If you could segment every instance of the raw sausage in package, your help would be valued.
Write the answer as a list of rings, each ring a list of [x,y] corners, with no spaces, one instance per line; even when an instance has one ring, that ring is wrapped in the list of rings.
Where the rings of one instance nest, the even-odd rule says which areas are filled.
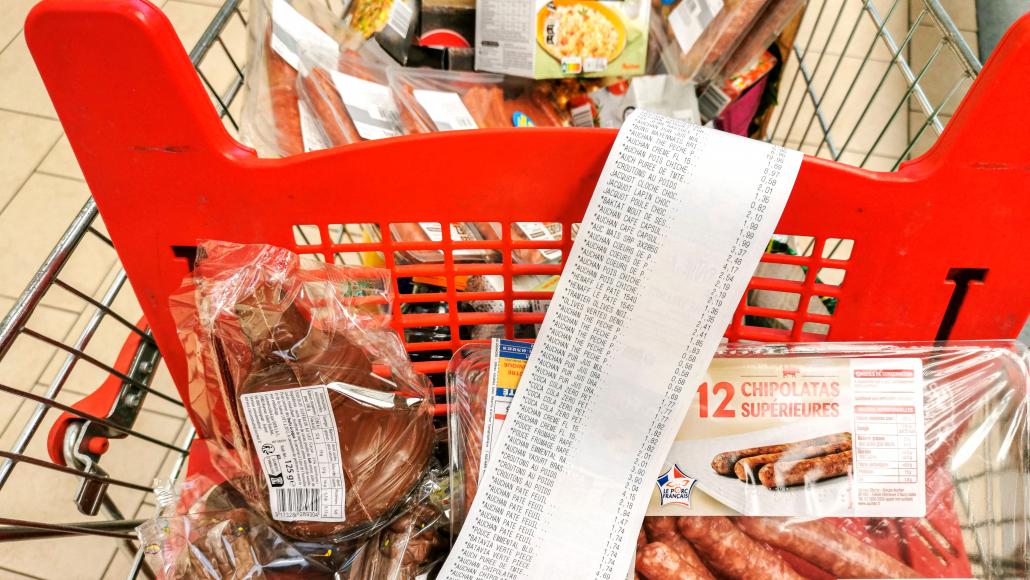
[[[417,132],[429,132],[462,129],[523,127],[532,126],[551,127],[568,125],[568,118],[555,103],[551,84],[510,78],[496,74],[404,69],[398,68],[389,71],[390,82],[402,107],[418,126]]]
[[[694,82],[700,85],[712,80],[732,54],[736,46],[745,38],[759,16],[771,0],[683,0],[669,4],[662,4],[651,18],[652,53],[659,56],[666,72]]]
[[[338,55],[315,51],[301,51],[300,98],[311,112],[322,136],[330,146],[339,146],[351,143],[397,136],[408,133],[388,84],[386,69],[391,64],[374,58],[367,49],[359,52],[346,51]]]
[[[636,575],[649,580],[692,578],[787,578],[1026,577],[1028,525],[1027,422],[1030,357],[1025,346],[1011,342],[958,343],[823,343],[788,345],[723,345],[710,365],[660,473],[653,474],[655,485],[637,545]],[[469,344],[456,353],[448,372],[453,533],[458,530],[474,497],[482,465],[513,396],[530,344],[501,341],[493,346]]]
[[[327,146],[314,130],[313,119],[305,104],[298,101],[297,84],[301,50],[316,50],[334,54],[340,50],[335,36],[340,33],[335,18],[325,7],[312,0],[252,0],[248,24],[248,69],[245,76],[245,88],[240,127],[241,142],[255,149],[261,157],[284,157]]]
[[[240,487],[251,508],[268,517],[279,532],[294,538],[339,540],[367,536],[386,523],[409,498],[428,468],[434,438],[431,397],[427,380],[413,371],[399,338],[389,325],[390,274],[383,269],[343,267],[320,263],[311,268],[302,268],[298,255],[273,246],[205,242],[200,245],[193,276],[170,304],[190,365],[190,398],[211,404],[216,397],[224,403],[223,419],[206,426],[214,464]]]

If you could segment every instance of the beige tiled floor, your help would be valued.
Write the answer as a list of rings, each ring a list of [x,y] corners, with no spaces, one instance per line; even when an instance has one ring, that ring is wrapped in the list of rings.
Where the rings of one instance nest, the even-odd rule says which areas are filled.
[[[87,198],[87,188],[27,50],[21,25],[34,0],[1,0],[0,5],[0,163],[0,243],[4,276],[0,278],[0,313],[7,311]],[[859,21],[861,0],[809,0],[810,14],[827,2],[826,14],[842,16],[832,36],[827,25],[821,25],[810,38],[808,28],[803,29],[798,41],[813,67],[823,53],[825,63],[814,74],[815,86],[858,78],[854,103],[872,100],[872,79],[893,71],[890,52],[877,42],[865,67],[861,64],[875,32],[867,26],[859,29],[848,44],[850,27]],[[85,537],[0,544],[0,578],[123,578],[131,558],[110,539]],[[75,479],[22,464],[0,492],[0,517],[72,523],[90,519],[77,512],[70,501],[78,485]],[[869,169],[890,169],[924,119],[916,104],[908,104],[889,125],[863,119],[840,160],[856,165],[867,159]],[[39,393],[46,391],[67,357],[54,347],[23,334],[0,362],[0,383]],[[167,471],[172,459],[169,451],[140,440],[115,441],[101,463],[113,476],[144,484]],[[94,236],[87,236],[60,277],[89,296],[100,297],[118,273],[114,252]],[[60,289],[51,290],[31,318],[27,327],[68,343],[75,342],[90,315],[86,302]],[[220,0],[166,0],[158,1],[189,48],[215,14]],[[186,430],[182,409],[151,396],[135,427],[142,432],[168,442],[180,442]],[[0,393],[0,448],[8,449],[35,406],[22,399]],[[107,375],[81,360],[70,373],[58,401],[72,404],[94,389]],[[108,320],[100,325],[86,352],[104,361],[113,361],[127,333],[118,323]],[[780,124],[778,135],[792,145],[812,152],[822,139],[815,125],[806,128],[812,108],[806,102],[793,129],[788,132],[789,121]],[[877,121],[888,119],[907,87],[891,74],[868,113]],[[926,80],[928,98],[935,104],[962,72],[941,61]],[[908,30],[909,18],[916,18],[922,0],[903,0],[886,27],[900,45]],[[148,517],[154,509],[142,493],[120,489],[110,492],[127,516]],[[968,40],[975,46],[975,19],[972,0],[944,0]],[[936,41],[929,26],[915,31],[912,44],[903,54],[917,71]],[[838,145],[844,142],[862,114],[861,106],[846,105],[830,133]],[[140,315],[134,296],[126,284],[115,300],[115,309],[132,322]],[[844,91],[835,84],[824,94],[821,107],[838,106]],[[166,371],[161,368],[154,388],[169,395],[175,391]],[[216,78],[231,72],[230,63],[212,61],[208,73]],[[45,459],[44,438],[37,436],[29,446],[28,454]],[[226,37],[233,45],[245,41],[241,29]],[[50,413],[38,433],[46,434],[56,414]],[[872,3],[884,13],[892,0],[876,0]],[[943,107],[945,122],[959,97]],[[787,69],[788,79],[796,69],[796,58]],[[920,149],[933,141],[928,135],[920,142]],[[877,143],[882,127],[888,127]]]

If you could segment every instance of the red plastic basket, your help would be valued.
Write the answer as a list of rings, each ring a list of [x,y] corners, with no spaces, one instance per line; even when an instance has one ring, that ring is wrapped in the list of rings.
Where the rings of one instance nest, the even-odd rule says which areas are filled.
[[[567,256],[573,240],[549,243],[512,241],[509,224],[518,221],[561,222],[565,233],[580,220],[616,133],[611,131],[563,129],[489,130],[404,137],[276,160],[262,160],[227,134],[166,16],[145,0],[46,0],[34,8],[26,27],[27,41],[112,238],[173,377],[188,405],[185,361],[168,308],[168,298],[188,273],[190,252],[199,238],[268,243],[333,259],[335,252],[382,251],[396,278],[433,275],[448,280],[446,293],[401,295],[394,307],[396,327],[450,326],[452,341],[409,344],[409,350],[452,350],[460,346],[460,326],[498,323],[512,337],[515,325],[541,322],[544,313],[514,313],[512,300],[548,297],[546,293],[516,293],[509,282],[517,274],[558,274],[562,266],[515,264],[511,259],[512,248],[560,247]],[[804,281],[754,278],[749,287],[799,295],[797,311],[782,311],[740,305],[726,334],[730,339],[772,341],[1014,338],[1030,313],[1030,277],[1025,264],[1030,248],[1030,152],[1023,139],[1030,131],[1026,94],[1030,93],[1030,18],[1023,18],[1001,42],[933,149],[894,173],[876,173],[806,157],[777,231],[816,238],[811,256],[765,254],[764,261],[805,267]],[[405,243],[390,239],[390,222],[501,222],[504,239],[493,242],[454,242],[446,233],[441,243]],[[329,224],[378,223],[383,234],[381,243],[331,244]],[[454,276],[496,274],[510,280],[502,293],[457,293]],[[499,250],[504,261],[496,264],[457,264],[450,252],[469,246]],[[395,250],[444,249],[445,261],[438,265],[396,265]],[[459,312],[458,300],[502,300],[506,311],[496,314]],[[448,314],[401,314],[399,302],[448,302]],[[854,240],[854,249],[846,261],[822,257],[833,239]],[[296,225],[318,225],[321,243],[299,246],[292,235]],[[745,314],[792,321],[791,331],[748,326]],[[808,313],[809,299],[821,296],[839,299],[833,315]],[[845,270],[841,286],[816,282],[820,268]],[[829,325],[828,335],[807,332],[806,323]],[[418,363],[422,371],[441,372],[445,362]]]

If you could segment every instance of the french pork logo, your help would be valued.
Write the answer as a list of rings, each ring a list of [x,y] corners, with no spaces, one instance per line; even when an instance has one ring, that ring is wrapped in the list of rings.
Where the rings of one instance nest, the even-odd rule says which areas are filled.
[[[697,480],[685,474],[677,465],[673,465],[668,471],[658,477],[656,482],[660,495],[660,505],[672,504],[677,503],[690,508],[690,495],[692,488]]]

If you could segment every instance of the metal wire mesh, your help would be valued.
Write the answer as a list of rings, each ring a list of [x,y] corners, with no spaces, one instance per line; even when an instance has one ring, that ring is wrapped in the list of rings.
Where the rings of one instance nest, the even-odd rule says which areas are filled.
[[[778,95],[779,107],[769,126],[769,140],[817,156],[875,170],[895,170],[904,161],[920,155],[931,146],[980,69],[980,63],[960,31],[937,0],[812,0],[809,4],[784,71]]]

